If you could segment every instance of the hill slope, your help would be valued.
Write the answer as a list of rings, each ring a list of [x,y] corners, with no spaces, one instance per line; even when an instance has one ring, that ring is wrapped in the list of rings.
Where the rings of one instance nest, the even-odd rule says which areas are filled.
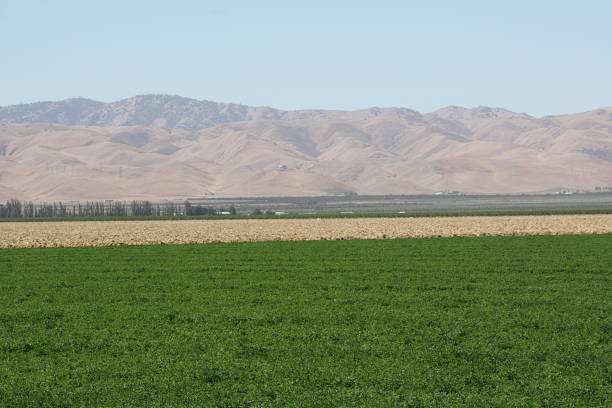
[[[151,126],[195,130],[200,130],[224,123],[263,119],[286,120],[350,116],[367,114],[374,115],[393,109],[381,109],[377,108],[357,112],[314,110],[287,111],[264,107],[257,107],[235,104],[218,103],[205,100],[197,100],[178,96],[162,95],[142,95],[110,103],[106,103],[80,98],[51,102],[44,102],[0,107],[0,121],[16,123],[51,123],[69,125],[100,126]],[[415,113],[407,109],[394,109],[399,112]]]
[[[157,115],[138,114],[138,109],[122,117],[117,107],[112,108],[113,116],[99,113],[111,109],[107,104],[84,100],[68,100],[53,106],[47,103],[20,109],[20,121],[39,120],[105,124],[101,126],[73,126],[45,123],[0,123],[0,200],[11,197],[38,200],[165,198],[182,198],[213,194],[217,196],[288,196],[340,194],[352,191],[364,194],[432,193],[443,190],[455,190],[467,193],[524,193],[576,189],[592,190],[597,186],[612,186],[612,109],[608,108],[572,115],[538,118],[501,109],[448,107],[425,115],[406,109],[370,109],[358,111],[313,111],[291,112],[226,105],[212,103],[214,115],[189,114],[187,108],[176,108],[176,116],[170,117],[167,109]],[[140,121],[154,126],[116,126]],[[167,128],[160,125],[203,129],[197,131]],[[79,107],[73,110],[61,108],[66,104]],[[214,125],[215,120],[229,122]]]

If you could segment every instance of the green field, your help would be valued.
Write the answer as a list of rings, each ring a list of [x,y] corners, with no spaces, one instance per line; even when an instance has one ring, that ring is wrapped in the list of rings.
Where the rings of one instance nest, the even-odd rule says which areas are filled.
[[[170,246],[0,250],[0,406],[5,407],[409,407],[610,407],[612,235],[588,236],[557,236],[255,243]]]
[[[608,208],[612,207],[612,191],[606,192],[586,193],[567,195],[548,194],[482,195],[377,195],[302,197],[267,197],[190,199],[192,203],[218,208],[234,205],[240,214],[249,214],[254,208],[269,209],[291,213],[337,213],[347,211],[352,211],[356,213],[391,212],[403,211],[410,212],[424,212],[520,210],[579,209]]]

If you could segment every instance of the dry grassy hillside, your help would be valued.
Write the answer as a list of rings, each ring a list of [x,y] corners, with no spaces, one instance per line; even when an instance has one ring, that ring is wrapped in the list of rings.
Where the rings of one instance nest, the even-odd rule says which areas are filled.
[[[156,126],[72,126],[43,123],[0,123],[0,199],[17,198],[38,200],[166,198],[181,198],[213,194],[217,196],[324,195],[353,191],[363,194],[431,193],[443,190],[454,190],[469,193],[523,193],[575,189],[591,190],[598,186],[612,185],[612,108],[605,108],[580,114],[537,118],[500,109],[448,107],[425,115],[406,109],[371,109],[351,112],[331,111],[286,112],[276,119],[245,118],[194,131]],[[166,118],[152,124],[168,125]]]
[[[59,101],[42,102],[0,107],[0,121],[16,123],[51,123],[69,125],[96,126],[151,126],[173,128],[188,130],[201,130],[222,123],[263,119],[288,120],[351,115],[356,112],[317,110],[286,111],[267,107],[258,107],[236,104],[220,103],[168,95],[141,95],[109,103],[105,103],[82,98],[76,98]]]

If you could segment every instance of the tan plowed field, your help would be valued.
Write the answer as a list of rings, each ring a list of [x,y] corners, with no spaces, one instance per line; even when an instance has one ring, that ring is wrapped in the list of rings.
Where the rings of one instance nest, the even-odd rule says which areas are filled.
[[[153,221],[41,222],[0,223],[0,248],[66,247],[205,243],[218,242],[243,242],[289,240],[326,240],[380,238],[409,238],[463,236],[530,235],[595,234],[612,233],[612,215],[563,215],[559,216],[507,216],[428,218],[357,218],[335,219],[296,219]]]

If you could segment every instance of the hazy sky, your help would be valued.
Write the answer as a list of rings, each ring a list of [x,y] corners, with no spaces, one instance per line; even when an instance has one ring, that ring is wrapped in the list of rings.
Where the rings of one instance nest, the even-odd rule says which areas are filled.
[[[155,93],[174,94],[201,99],[285,108],[328,108],[353,109],[374,106],[402,106],[425,112],[449,105],[473,106],[488,105],[539,115],[575,112],[612,105],[612,0],[499,1],[412,1],[358,0],[258,1],[52,0],[0,0],[0,105],[59,99],[80,96],[108,102],[140,94]]]

